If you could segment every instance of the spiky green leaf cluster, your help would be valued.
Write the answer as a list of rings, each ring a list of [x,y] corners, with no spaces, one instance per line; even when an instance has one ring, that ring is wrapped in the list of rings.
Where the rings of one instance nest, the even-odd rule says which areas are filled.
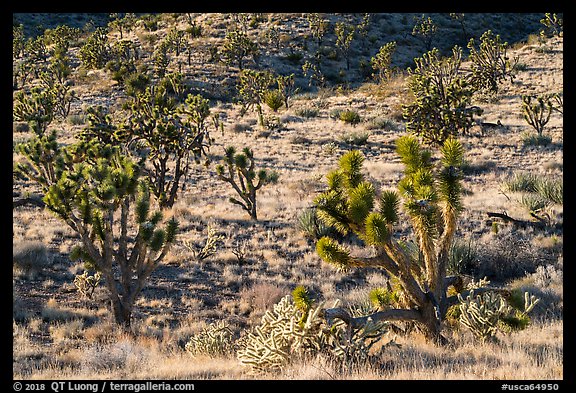
[[[300,311],[307,313],[311,308],[313,304],[313,300],[305,286],[299,285],[292,292],[292,298],[295,305]]]
[[[328,237],[322,237],[316,244],[316,250],[318,254],[324,261],[333,265],[340,270],[346,270],[348,266],[350,259],[350,255],[348,251],[337,243],[338,242]]]
[[[378,287],[380,288],[375,288],[369,292],[369,299],[373,306],[382,309],[393,307],[398,303],[400,298],[398,293],[384,288]]]

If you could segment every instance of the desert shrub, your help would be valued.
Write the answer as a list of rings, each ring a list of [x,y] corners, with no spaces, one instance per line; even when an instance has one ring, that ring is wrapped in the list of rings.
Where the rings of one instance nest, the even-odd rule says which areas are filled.
[[[351,132],[353,133],[348,133],[344,135],[341,137],[341,141],[352,146],[361,146],[366,144],[370,135],[368,132]]]
[[[81,368],[87,372],[99,372],[117,370],[137,370],[150,356],[149,349],[130,340],[123,338],[115,342],[102,344],[95,344],[87,348],[83,353],[81,361]]]
[[[530,212],[535,212],[546,208],[551,205],[563,203],[563,182],[561,178],[542,176],[528,172],[516,172],[507,179],[503,181],[503,187],[508,191],[519,193],[521,194],[517,201]]]
[[[345,123],[347,123],[353,125],[360,123],[361,119],[359,113],[353,110],[343,110],[339,115],[339,119]]]
[[[242,288],[240,292],[240,299],[241,303],[245,303],[249,308],[250,313],[260,318],[264,312],[270,308],[282,298],[289,289],[283,285],[264,281],[265,282],[260,281],[252,284],[251,286]]]
[[[544,198],[537,194],[527,193],[529,194],[522,194],[518,200],[518,202],[521,206],[525,207],[528,212],[535,212],[544,209],[549,206],[549,202]]]
[[[22,241],[13,245],[13,266],[27,276],[33,276],[41,272],[52,264],[53,257],[44,243],[36,241]]]
[[[554,256],[532,244],[532,233],[527,230],[514,230],[507,226],[499,226],[497,233],[492,233],[488,236],[480,238],[477,243],[477,257],[472,266],[473,275],[479,277],[497,278],[500,280],[504,280],[521,277],[526,274],[535,272],[538,266],[548,263],[551,263]]]
[[[552,144],[552,139],[550,136],[546,135],[542,135],[527,133],[523,133],[521,137],[522,142],[523,146],[548,146]]]
[[[477,252],[475,244],[472,243],[472,239],[468,239],[468,241],[456,239],[450,248],[450,251],[447,268],[448,273],[454,275],[469,273],[471,268],[477,257]]]
[[[24,132],[28,132],[30,131],[30,127],[28,123],[27,122],[23,122],[17,121],[13,123],[13,132],[19,132],[17,133]]]
[[[555,263],[549,263],[549,264],[538,266],[535,272],[517,279],[509,284],[516,295],[526,292],[530,293],[542,300],[534,307],[532,314],[532,318],[541,318],[542,320],[559,319],[563,318],[563,299],[564,287],[563,272],[561,264]]]
[[[541,177],[538,182],[536,192],[543,198],[551,203],[558,204],[563,204],[563,182],[561,178]]]
[[[295,116],[305,117],[307,119],[314,117],[318,117],[319,112],[317,108],[314,108],[307,107],[303,108],[299,108],[294,111]]]
[[[511,192],[536,192],[539,179],[538,175],[530,172],[515,172],[510,178],[505,180],[503,184],[506,189]]]
[[[368,130],[386,130],[397,131],[399,127],[397,123],[392,120],[386,118],[380,117],[376,117],[369,120],[365,123],[365,128]]]

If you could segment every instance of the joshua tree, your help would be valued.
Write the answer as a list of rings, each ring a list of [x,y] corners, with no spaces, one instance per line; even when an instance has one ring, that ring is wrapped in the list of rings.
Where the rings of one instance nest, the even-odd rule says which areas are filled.
[[[130,326],[133,307],[148,278],[165,256],[175,238],[177,226],[174,218],[166,222],[165,228],[159,228],[163,216],[160,211],[152,212],[152,201],[147,182],[140,178],[140,165],[121,153],[120,148],[102,144],[97,140],[82,142],[59,149],[52,139],[46,143],[35,144],[36,150],[45,148],[47,154],[31,154],[25,155],[29,165],[20,167],[25,172],[30,169],[29,178],[39,181],[46,193],[43,199],[48,209],[53,212],[79,235],[82,244],[72,251],[71,259],[80,259],[87,263],[88,267],[100,273],[108,290],[115,322],[125,327]],[[20,150],[33,151],[32,147]]]
[[[245,32],[237,30],[230,32],[226,34],[224,45],[221,51],[222,56],[226,59],[227,64],[231,64],[236,63],[240,71],[243,70],[244,60],[247,56],[256,56],[258,53],[258,49],[257,44],[252,41]]]
[[[391,58],[396,50],[397,45],[395,41],[392,41],[382,46],[379,51],[375,56],[371,58],[371,63],[372,67],[377,73],[377,78],[379,83],[382,84],[390,79],[392,73],[391,64]]]
[[[427,142],[440,145],[448,138],[457,135],[460,130],[463,134],[473,125],[473,116],[481,114],[483,110],[476,106],[469,106],[475,89],[460,72],[462,49],[456,45],[452,51],[452,56],[448,58],[440,58],[439,52],[436,48],[426,53],[420,58],[415,59],[416,65],[414,70],[409,69],[410,77],[409,86],[414,96],[414,103],[403,106],[403,115],[408,121],[406,126],[407,130],[423,137]]]
[[[252,220],[257,220],[257,213],[256,192],[265,185],[271,183],[277,183],[278,175],[275,171],[269,172],[263,169],[256,172],[254,167],[255,163],[253,152],[250,148],[244,148],[241,153],[236,154],[236,149],[232,146],[225,148],[225,156],[222,164],[219,164],[216,168],[218,178],[231,184],[242,200],[230,197],[229,201],[240,206],[249,213]]]
[[[258,123],[260,126],[264,126],[264,122],[261,103],[264,101],[264,97],[270,85],[275,81],[272,73],[268,71],[258,71],[247,69],[241,71],[238,83],[238,89],[243,105],[246,110],[253,108],[258,112]]]
[[[284,104],[288,110],[289,107],[289,99],[299,90],[295,86],[295,76],[293,72],[292,74],[284,76],[280,74],[277,78],[278,89],[283,97]]]
[[[137,93],[129,108],[130,116],[120,129],[128,135],[128,148],[146,156],[152,167],[144,169],[150,181],[153,192],[158,199],[161,207],[171,207],[174,203],[183,178],[189,172],[191,154],[197,163],[201,156],[206,154],[205,148],[209,146],[211,141],[205,120],[210,114],[209,101],[198,95],[188,95],[183,105],[179,106],[167,95],[166,89],[161,86],[147,87],[145,93]]]
[[[536,130],[539,136],[542,136],[542,133],[545,126],[549,121],[552,112],[554,108],[552,101],[554,95],[548,94],[538,96],[522,95],[522,114],[526,122]]]
[[[502,43],[499,35],[493,34],[491,30],[487,30],[480,38],[480,45],[477,50],[474,39],[470,39],[468,46],[470,53],[469,59],[471,62],[471,68],[472,72],[470,79],[473,86],[478,90],[484,90],[493,93],[498,92],[498,84],[509,77],[512,82],[514,76],[513,72],[514,66],[510,61],[507,55],[507,42]],[[516,57],[515,62],[519,61]]]
[[[415,18],[416,22],[413,28],[412,35],[418,38],[422,41],[425,46],[425,50],[429,52],[432,48],[432,43],[433,39],[437,32],[438,28],[434,23],[430,17],[426,18],[423,14],[420,18]]]
[[[329,21],[325,19],[318,13],[311,13],[306,16],[309,23],[309,27],[312,35],[317,41],[318,48],[320,48],[322,43],[323,38],[327,31],[329,26]]]
[[[371,256],[355,256],[346,248],[330,237],[324,237],[317,242],[317,252],[323,260],[342,270],[354,268],[375,267],[384,269],[398,285],[395,290],[399,296],[389,296],[390,299],[400,299],[400,307],[395,307],[391,304],[377,312],[361,318],[354,318],[342,308],[325,309],[326,318],[341,318],[353,329],[361,328],[371,318],[372,322],[387,321],[411,321],[418,325],[427,337],[439,342],[444,340],[441,334],[442,321],[449,306],[459,303],[457,296],[447,296],[448,286],[455,286],[458,292],[462,289],[459,277],[446,275],[450,247],[456,230],[458,216],[462,209],[461,169],[464,152],[461,144],[456,139],[447,139],[442,146],[440,164],[435,168],[430,151],[423,150],[414,136],[399,137],[396,149],[405,168],[403,177],[398,184],[398,191],[388,190],[377,193],[373,185],[365,179],[362,169],[364,158],[359,151],[353,150],[341,157],[338,169],[327,174],[328,189],[315,199],[318,218],[342,234],[354,233],[373,251]],[[414,257],[393,234],[394,227],[400,220],[400,207],[401,199],[412,224],[422,258]]]
[[[346,66],[348,71],[350,68],[350,63],[351,45],[354,37],[355,31],[355,26],[342,22],[338,22],[335,26],[336,42],[336,46],[341,53],[344,57],[346,61]]]
[[[111,54],[111,47],[108,41],[108,34],[107,29],[101,27],[96,29],[81,48],[80,51],[80,58],[83,65],[86,69],[99,69],[104,67],[110,58]]]

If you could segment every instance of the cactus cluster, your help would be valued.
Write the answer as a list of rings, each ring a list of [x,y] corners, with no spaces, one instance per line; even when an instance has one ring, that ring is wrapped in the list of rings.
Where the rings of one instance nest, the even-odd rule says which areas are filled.
[[[96,272],[92,275],[88,274],[88,271],[86,271],[80,275],[76,275],[74,280],[74,284],[78,291],[84,296],[89,299],[91,299],[96,288],[99,284],[101,280],[102,276],[101,272]]]
[[[483,341],[494,339],[495,335],[499,331],[506,333],[515,330],[519,330],[525,328],[529,323],[529,319],[528,314],[539,301],[534,295],[530,296],[528,292],[524,292],[524,302],[522,310],[518,310],[510,305],[502,294],[494,292],[486,292],[475,295],[473,288],[465,299],[458,293],[460,315],[459,319],[460,323],[466,327],[478,338]]]
[[[185,349],[194,356],[205,355],[212,357],[227,355],[233,351],[234,346],[233,333],[229,325],[224,321],[218,321],[203,329],[199,334],[193,335],[185,345]]]
[[[321,353],[345,363],[352,361],[366,360],[371,356],[370,350],[375,343],[379,341],[386,330],[386,323],[376,322],[369,318],[365,324],[357,329],[350,329],[343,321],[329,320],[324,319],[324,301],[316,304],[310,297],[305,288],[300,286],[292,292],[292,296],[288,295],[284,297],[270,310],[266,311],[259,325],[245,337],[237,353],[238,358],[241,364],[251,367],[252,371],[261,372],[281,369],[294,360],[307,356],[313,356]],[[331,307],[336,307],[341,303],[337,299]]]

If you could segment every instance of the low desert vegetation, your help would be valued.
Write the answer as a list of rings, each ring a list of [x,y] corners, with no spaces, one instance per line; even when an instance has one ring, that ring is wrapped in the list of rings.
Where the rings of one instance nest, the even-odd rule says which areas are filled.
[[[222,379],[463,380],[563,380],[563,14],[434,14],[116,13],[112,14],[13,14],[13,378],[18,379]]]

